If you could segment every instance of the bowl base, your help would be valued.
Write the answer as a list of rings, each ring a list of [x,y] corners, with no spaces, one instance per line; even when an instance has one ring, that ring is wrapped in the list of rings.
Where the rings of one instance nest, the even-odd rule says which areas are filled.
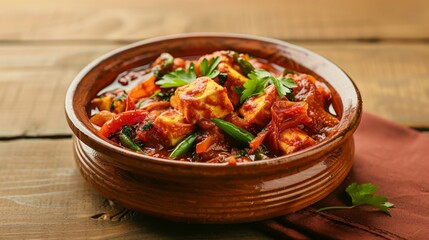
[[[106,161],[104,156],[90,148],[74,136],[74,156],[82,175],[100,194],[109,199],[117,202],[127,208],[143,213],[175,221],[195,223],[235,223],[248,222],[266,219],[294,212],[304,208],[320,200],[334,190],[345,178],[351,169],[354,152],[354,142],[352,137],[346,140],[337,148],[326,154],[318,161],[304,169],[295,169],[273,179],[243,179],[242,181],[223,179],[217,181],[201,179],[196,179],[192,181],[172,181],[168,179],[151,175],[139,174],[120,168],[110,161]]]

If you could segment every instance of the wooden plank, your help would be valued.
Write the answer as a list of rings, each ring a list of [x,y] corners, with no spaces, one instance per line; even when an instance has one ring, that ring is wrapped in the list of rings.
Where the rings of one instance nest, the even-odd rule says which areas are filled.
[[[23,135],[28,136],[49,135],[62,135],[71,133],[65,120],[64,109],[64,101],[66,92],[69,84],[79,71],[92,60],[104,53],[118,46],[116,45],[81,45],[78,44],[74,45],[52,45],[30,46],[24,45],[0,46],[0,107],[2,114],[0,116],[0,136],[10,137]]]
[[[343,1],[337,0],[317,1],[269,0],[271,1],[245,0],[234,1],[224,0],[203,4],[196,0],[173,1],[165,0],[130,0],[125,4],[120,1],[77,0],[73,1],[61,0],[57,1],[41,0],[37,1],[25,0],[3,1],[0,11],[0,40],[96,40],[100,39],[119,40],[133,40],[175,33],[203,31],[247,33],[292,40],[307,39],[317,40],[326,39],[429,39],[429,2],[424,0],[395,1],[383,0],[363,0]]]
[[[66,90],[70,82],[82,67],[98,56],[120,45],[117,44],[96,44],[16,45],[0,46],[0,113],[0,137],[54,135],[70,134],[64,115],[63,107]],[[406,125],[425,128],[429,127],[429,71],[426,65],[429,58],[429,48],[427,44],[372,43],[317,43],[295,42],[327,57],[343,68],[354,80],[360,88],[364,101],[364,110]]]
[[[429,44],[409,44],[381,43],[371,44],[367,43],[351,44],[335,44],[328,43],[324,44],[304,44],[302,45],[328,58],[341,67],[354,80],[361,92],[363,100],[363,109],[376,115],[389,119],[398,123],[417,128],[425,129],[429,128],[429,79],[429,69],[427,64],[429,57]]]
[[[164,239],[268,239],[264,235],[245,224],[229,225],[198,225],[175,223],[138,214],[130,214],[121,219],[117,216],[108,221],[98,220],[90,217],[100,213],[109,212],[112,208],[107,201],[86,185],[76,168],[73,158],[71,139],[58,139],[56,140],[20,140],[0,142],[0,161],[3,165],[0,169],[0,232],[1,238],[14,239],[37,239],[58,238],[85,239],[91,238]]]

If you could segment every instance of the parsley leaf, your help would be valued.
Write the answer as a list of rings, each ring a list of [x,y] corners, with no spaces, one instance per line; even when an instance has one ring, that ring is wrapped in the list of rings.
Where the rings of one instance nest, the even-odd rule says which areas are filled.
[[[166,88],[179,87],[187,84],[190,83],[196,79],[196,75],[195,68],[193,63],[191,63],[187,73],[185,69],[180,68],[172,72],[165,74],[161,79],[156,82],[157,85],[160,85],[161,88]]]
[[[161,88],[168,88],[179,87],[190,83],[194,81],[197,77],[195,70],[195,66],[192,62],[189,66],[187,73],[186,70],[181,68],[177,69],[174,71],[163,75],[161,79],[156,82],[157,85],[160,85]],[[216,57],[211,59],[210,63],[205,57],[200,64],[200,71],[202,76],[206,76],[213,79],[219,74],[219,71],[215,69],[220,62],[222,58]]]
[[[339,206],[327,207],[316,210],[318,212],[330,209],[351,209],[358,206],[363,205],[370,205],[390,215],[389,209],[395,205],[387,201],[387,197],[379,195],[373,193],[379,188],[371,184],[372,183],[360,184],[352,183],[347,187],[346,191],[352,199],[352,206]]]
[[[218,69],[217,71],[216,68],[219,63],[220,63],[221,59],[220,57],[215,57],[211,59],[210,64],[206,58],[203,59],[200,65],[200,72],[202,76],[206,76],[212,78],[212,79],[216,77],[219,73]]]
[[[252,96],[257,95],[258,95],[263,92],[265,88],[268,84],[269,76],[271,76],[272,75],[268,72],[264,70],[256,70],[254,71],[253,71],[248,74],[249,80],[246,81],[243,85],[244,89],[240,98],[240,103],[242,103]]]
[[[244,83],[244,90],[240,99],[241,104],[242,103],[252,96],[261,94],[269,83],[273,84],[276,88],[279,95],[282,99],[286,94],[293,92],[291,89],[297,86],[293,79],[289,78],[280,77],[278,78],[274,76],[269,72],[263,69],[260,69],[252,71],[247,76],[251,79]]]
[[[286,78],[282,77],[278,78],[272,77],[270,79],[275,86],[277,90],[280,97],[282,98],[289,93],[293,92],[292,91],[291,89],[297,86],[293,79],[291,78]]]

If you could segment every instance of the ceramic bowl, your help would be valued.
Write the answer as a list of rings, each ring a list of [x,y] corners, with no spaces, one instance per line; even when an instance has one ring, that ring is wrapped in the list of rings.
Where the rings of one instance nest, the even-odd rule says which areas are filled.
[[[231,223],[255,221],[270,218],[300,210],[318,201],[334,190],[344,179],[351,169],[354,152],[353,134],[359,123],[361,117],[362,101],[358,90],[350,78],[338,67],[326,59],[304,48],[278,40],[255,36],[217,33],[196,33],[175,35],[144,40],[115,50],[97,59],[84,68],[71,83],[66,96],[65,107],[68,123],[74,134],[74,143],[73,148],[77,165],[86,181],[96,189],[101,195],[135,211],[176,221],[200,223]],[[97,130],[90,122],[88,116],[88,104],[97,93],[111,83],[120,72],[150,63],[163,52],[168,52],[177,57],[200,55],[222,49],[248,53],[253,56],[262,58],[282,66],[313,74],[318,78],[324,78],[336,91],[340,100],[336,105],[340,113],[340,122],[335,134],[324,141],[307,149],[286,156],[260,161],[240,163],[235,166],[216,164],[185,162],[150,157],[130,151],[99,137]]]

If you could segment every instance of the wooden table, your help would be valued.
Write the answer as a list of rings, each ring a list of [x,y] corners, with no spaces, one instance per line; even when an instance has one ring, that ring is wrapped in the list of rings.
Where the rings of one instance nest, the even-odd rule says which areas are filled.
[[[364,100],[364,110],[399,123],[423,130],[429,130],[429,2],[424,0],[394,1],[381,0],[337,1],[286,1],[282,0],[266,1],[251,0],[243,1],[177,1],[160,0],[86,1],[11,0],[1,1],[0,14],[0,238],[99,238],[212,239],[216,238],[263,239],[268,237],[249,224],[215,226],[179,224],[131,213],[110,204],[85,184],[76,168],[72,153],[71,132],[65,120],[63,107],[66,89],[73,78],[87,63],[110,50],[134,41],[151,37],[175,33],[202,31],[247,33],[281,39],[303,46],[332,60],[344,69],[354,80],[360,89]]]

